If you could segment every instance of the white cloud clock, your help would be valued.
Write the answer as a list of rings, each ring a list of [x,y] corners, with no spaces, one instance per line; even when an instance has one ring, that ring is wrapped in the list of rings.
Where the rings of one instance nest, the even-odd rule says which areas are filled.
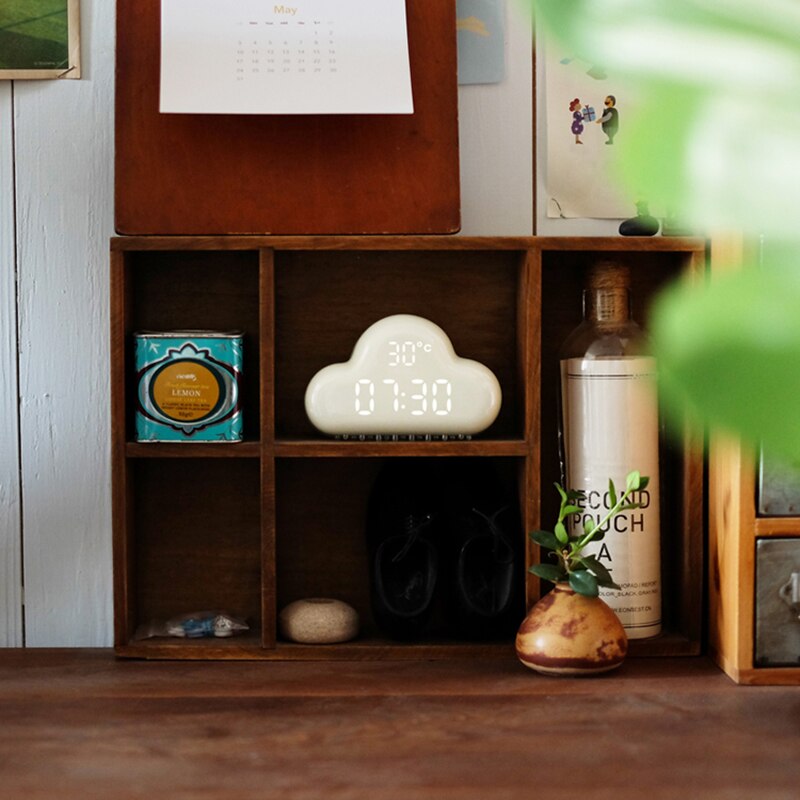
[[[448,335],[436,324],[419,316],[400,314],[384,318],[370,326],[359,338],[348,362],[326,366],[313,377],[306,390],[305,407],[310,420],[322,432],[334,435],[471,435],[487,429],[496,418],[501,406],[502,392],[495,376],[484,364],[457,356]]]

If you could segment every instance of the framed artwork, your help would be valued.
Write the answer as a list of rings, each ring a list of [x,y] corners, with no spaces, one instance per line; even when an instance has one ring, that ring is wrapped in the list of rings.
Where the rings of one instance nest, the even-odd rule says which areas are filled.
[[[79,0],[0,0],[0,79],[33,79],[80,78],[80,23]]]

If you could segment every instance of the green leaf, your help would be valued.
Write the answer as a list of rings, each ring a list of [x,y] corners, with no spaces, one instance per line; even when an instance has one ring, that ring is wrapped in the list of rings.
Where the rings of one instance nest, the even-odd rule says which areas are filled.
[[[735,273],[717,276],[708,286],[696,285],[691,292],[684,286],[676,286],[659,296],[654,309],[654,335],[659,367],[659,389],[663,388],[675,421],[679,416],[679,409],[688,407],[694,418],[737,433],[751,446],[762,443],[765,449],[792,459],[800,452],[800,415],[792,411],[800,392],[800,371],[786,366],[798,363],[800,351],[800,283],[797,276],[773,261],[781,254],[776,252],[760,266],[751,265]],[[785,253],[786,265],[790,264],[791,253]]]
[[[626,481],[626,491],[635,491],[639,489],[641,481],[641,476],[638,470],[634,470],[628,474]]]
[[[598,597],[598,580],[586,570],[579,570],[569,574],[569,584],[574,591],[582,595],[589,597]]]
[[[578,506],[570,504],[563,507],[562,512],[563,515],[566,516],[573,514],[580,513],[581,509]]]
[[[641,507],[641,503],[629,503],[620,507],[619,512],[622,512],[637,509]]]
[[[580,560],[583,565],[587,567],[597,578],[599,582],[604,582],[612,581],[612,577],[608,569],[594,556],[582,556]]]
[[[585,533],[589,534],[593,532],[596,526],[595,521],[591,517],[587,517],[584,521],[583,526]]]
[[[568,497],[567,492],[563,489],[559,483],[555,482],[554,485],[558,491],[562,499],[562,503],[566,503],[568,501]]]
[[[607,580],[602,580],[598,579],[598,586],[603,588],[607,588],[617,590],[621,590],[622,587],[617,584],[610,579],[606,581]]]
[[[561,581],[565,577],[563,569],[557,565],[543,564],[535,564],[529,568],[529,572],[533,573],[539,577],[554,583]]]
[[[583,500],[585,497],[585,492],[581,490],[567,490],[567,496],[569,500]]]
[[[651,479],[647,476],[642,476],[640,480],[639,489],[641,491],[645,489],[648,485]]]
[[[569,540],[567,532],[563,522],[557,522],[554,529],[557,540],[562,544],[566,544]]]
[[[616,505],[618,501],[615,486],[612,479],[609,479],[609,495],[610,503],[612,507]]]
[[[560,549],[560,545],[554,534],[552,532],[544,530],[538,530],[530,533],[529,536],[535,543],[549,550],[556,550]]]

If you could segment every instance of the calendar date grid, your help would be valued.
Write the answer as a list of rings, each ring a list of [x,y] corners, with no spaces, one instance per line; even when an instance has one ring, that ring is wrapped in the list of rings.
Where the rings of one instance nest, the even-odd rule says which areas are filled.
[[[338,73],[338,61],[334,22],[325,20],[295,21],[265,21],[249,20],[238,23],[234,47],[234,68],[236,81],[246,81],[278,75],[287,76],[319,76]]]

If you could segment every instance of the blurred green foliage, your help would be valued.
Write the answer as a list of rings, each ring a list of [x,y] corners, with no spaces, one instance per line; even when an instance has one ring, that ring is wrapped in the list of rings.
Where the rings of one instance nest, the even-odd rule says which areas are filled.
[[[795,218],[800,201],[800,4],[793,0],[569,0],[531,0],[538,27],[587,60],[624,76],[644,99],[640,107],[625,118],[630,146],[621,158],[618,179],[639,191],[646,185],[649,200],[689,221],[698,232],[734,231],[767,245],[752,263],[701,286],[675,286],[657,300],[651,328],[665,399],[674,411],[688,407],[694,419],[732,430],[754,445],[762,440],[771,450],[796,458],[800,451],[800,225]]]

